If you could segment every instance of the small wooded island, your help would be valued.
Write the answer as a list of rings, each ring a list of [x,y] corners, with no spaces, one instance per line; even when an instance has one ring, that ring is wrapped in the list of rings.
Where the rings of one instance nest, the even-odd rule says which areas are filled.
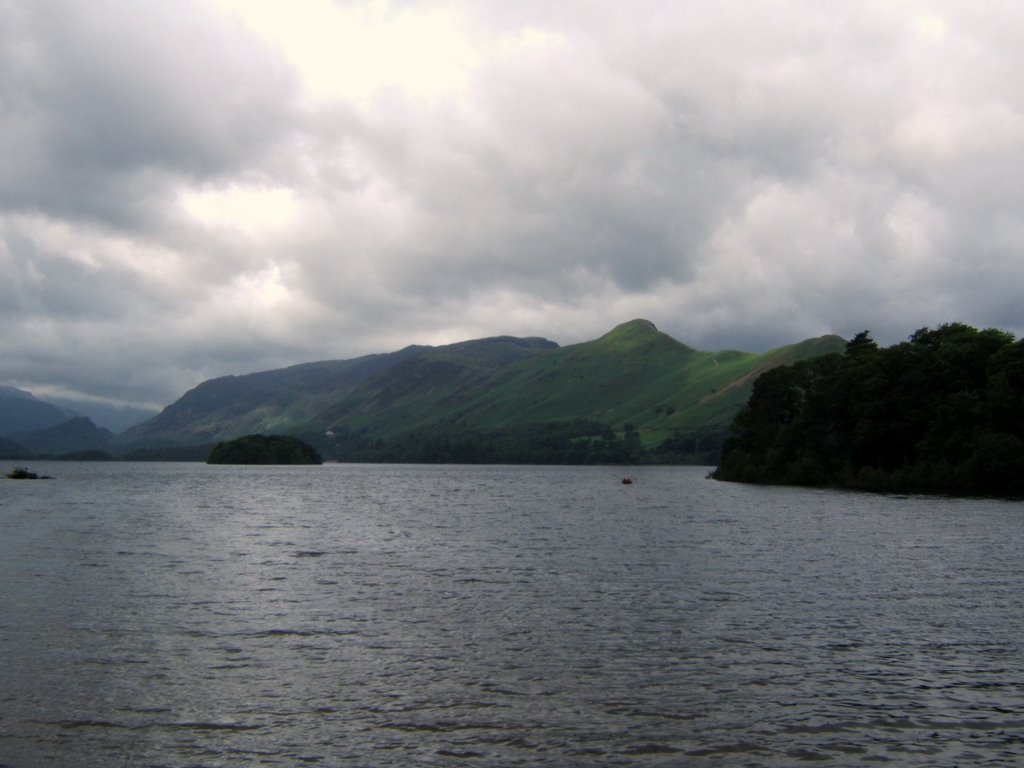
[[[958,322],[915,332],[907,342],[881,349],[865,330],[847,343],[845,354],[832,354],[766,371],[756,381],[748,405],[737,415],[713,478],[744,482],[853,488],[877,491],[931,493],[971,496],[1024,497],[1024,340],[1015,341],[1013,334],[994,329],[978,330]]]
[[[312,446],[298,439],[286,436],[254,434],[241,437],[230,441],[218,443],[213,449],[206,463],[211,464],[289,465],[318,465],[323,463],[321,456]]]
[[[14,468],[4,476],[8,479],[52,479],[51,477],[44,475],[41,476],[34,472],[29,471],[27,468],[18,466]]]

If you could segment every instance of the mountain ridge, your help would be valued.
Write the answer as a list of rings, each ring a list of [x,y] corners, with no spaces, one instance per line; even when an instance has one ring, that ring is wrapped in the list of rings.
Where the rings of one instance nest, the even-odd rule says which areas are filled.
[[[256,433],[291,435],[310,442],[328,458],[391,460],[400,445],[444,433],[448,442],[470,438],[479,446],[498,435],[550,432],[554,425],[576,425],[559,432],[558,440],[617,439],[628,434],[633,442],[648,447],[687,437],[713,435],[712,443],[719,444],[733,416],[746,401],[756,374],[777,365],[842,350],[845,343],[839,336],[823,336],[759,354],[734,351],[702,352],[663,333],[649,320],[637,319],[620,324],[596,339],[565,346],[541,337],[498,336],[438,346],[412,345],[399,350],[344,360],[322,361],[238,376],[225,376],[200,383],[154,417],[114,438],[115,451],[214,443]]]

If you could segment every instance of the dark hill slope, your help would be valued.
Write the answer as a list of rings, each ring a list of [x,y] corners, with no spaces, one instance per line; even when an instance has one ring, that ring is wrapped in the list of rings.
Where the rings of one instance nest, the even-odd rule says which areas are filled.
[[[63,454],[86,451],[105,452],[109,449],[112,434],[108,429],[98,427],[87,417],[78,416],[67,420],[59,424],[19,437],[19,441],[35,455],[44,455],[59,456]]]
[[[114,441],[122,448],[153,447],[217,442],[255,433],[287,433],[332,402],[345,397],[365,382],[393,365],[413,350],[408,349],[388,355],[372,355],[351,360],[315,362],[240,376],[226,376],[206,381],[188,392],[153,418],[125,432]]]
[[[341,407],[343,411],[357,408],[374,399],[374,394],[387,387],[394,390],[409,386],[410,375],[424,365],[437,367],[453,359],[473,368],[496,367],[555,345],[543,339],[516,339],[501,337],[436,348],[413,345],[394,353],[370,355],[350,360],[315,362],[240,376],[226,376],[204,382],[188,392],[158,415],[118,436],[115,443],[123,450],[135,448],[189,445],[229,440],[248,434],[290,434],[307,431],[312,423],[321,424],[324,420],[321,414]],[[393,399],[401,394],[392,390],[384,395]]]
[[[0,437],[0,459],[19,458],[27,458],[31,455],[30,451],[20,444],[9,439]]]
[[[498,337],[492,339],[476,340],[435,348],[421,348],[418,354],[403,360],[356,392],[313,418],[307,428],[322,432],[340,429],[371,430],[375,437],[389,437],[419,426],[461,416],[468,402],[492,386],[496,377],[499,381],[506,371],[520,364],[530,365],[530,361],[545,357],[558,349],[558,345],[545,339],[531,338]]]

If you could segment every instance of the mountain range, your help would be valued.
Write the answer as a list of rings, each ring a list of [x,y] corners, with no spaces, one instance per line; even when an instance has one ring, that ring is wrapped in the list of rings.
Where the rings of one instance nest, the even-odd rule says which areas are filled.
[[[141,408],[94,402],[82,402],[65,398],[40,399],[30,392],[13,387],[0,385],[0,458],[25,458],[35,455],[55,455],[88,451],[108,451],[114,433],[152,417],[156,412]]]
[[[113,435],[109,430],[96,426],[92,420],[75,412],[37,398],[29,392],[8,386],[0,386],[0,458],[24,458],[34,455],[52,455],[79,454],[83,452],[108,452]]]
[[[530,461],[539,463],[654,460],[672,462],[714,463],[733,417],[748,400],[755,377],[774,367],[843,350],[846,342],[836,335],[814,338],[763,353],[698,351],[663,333],[647,320],[632,320],[591,341],[564,346],[543,338],[501,336],[438,346],[412,345],[395,352],[302,364],[281,369],[205,380],[158,414],[115,435],[79,413],[11,387],[0,387],[0,457],[40,456],[204,459],[214,444],[249,434],[289,434],[311,443],[328,459],[355,461]]]
[[[248,434],[286,434],[311,442],[325,457],[343,460],[567,460],[626,456],[609,450],[615,440],[629,439],[636,450],[669,446],[675,460],[712,460],[734,416],[750,396],[753,381],[763,370],[844,349],[844,339],[828,335],[758,354],[736,351],[702,352],[663,334],[647,320],[632,320],[594,340],[564,347],[544,338],[493,337],[440,346],[410,346],[396,352],[297,365],[288,368],[208,380],[188,392],[156,416],[123,432],[110,442],[115,453],[209,445]]]

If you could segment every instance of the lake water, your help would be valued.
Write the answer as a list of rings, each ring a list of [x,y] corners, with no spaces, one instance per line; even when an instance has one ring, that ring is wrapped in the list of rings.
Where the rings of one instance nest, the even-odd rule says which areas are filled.
[[[1024,759],[1024,505],[1009,502],[898,497],[726,484],[705,479],[706,468],[364,466],[270,468],[167,464],[35,464],[29,468],[56,476],[45,482],[0,481],[0,766],[407,766],[411,765],[572,766],[1012,765]]]

